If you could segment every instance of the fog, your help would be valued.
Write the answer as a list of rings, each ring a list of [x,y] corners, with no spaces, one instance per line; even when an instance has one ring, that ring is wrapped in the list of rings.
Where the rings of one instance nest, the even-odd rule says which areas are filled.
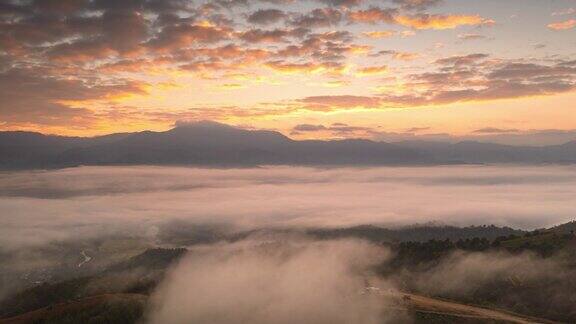
[[[410,288],[427,294],[463,298],[491,290],[496,281],[516,286],[505,303],[511,305],[530,296],[527,288],[545,282],[536,304],[557,297],[558,313],[576,311],[570,298],[572,291],[562,284],[575,275],[555,259],[544,259],[528,254],[509,255],[502,253],[455,253],[424,269],[396,269],[387,277],[376,277],[373,266],[383,266],[392,256],[387,249],[365,242],[348,240],[321,241],[299,236],[276,236],[283,231],[257,232],[275,237],[230,235],[255,229],[331,228],[370,224],[394,227],[432,222],[459,226],[489,224],[526,229],[547,227],[573,220],[576,214],[576,166],[439,166],[431,167],[334,168],[277,167],[235,169],[207,169],[176,167],[83,167],[59,170],[8,172],[0,173],[0,259],[1,282],[0,300],[20,289],[11,278],[38,268],[60,269],[64,261],[82,275],[80,251],[87,249],[93,260],[86,266],[100,269],[138,254],[151,246],[187,246],[189,251],[154,292],[146,319],[153,323],[188,323],[192,322],[229,323],[378,323],[382,320],[411,322],[396,306],[360,293],[367,278],[385,291]],[[135,239],[136,243],[104,244],[119,237]],[[86,240],[100,240],[98,244],[88,244]],[[229,241],[218,240],[226,235]]]
[[[150,323],[212,323],[216,324],[239,323],[287,323],[349,323],[376,324],[399,319],[402,315],[387,308],[382,296],[363,294],[369,267],[387,259],[387,251],[359,241],[331,241],[317,242],[291,238],[286,240],[276,239],[272,241],[252,239],[232,244],[221,244],[192,250],[169,275],[152,298]],[[388,283],[378,282],[378,286],[391,288]]]
[[[496,280],[509,281],[517,280],[519,284],[527,282],[557,277],[562,274],[562,266],[553,259],[544,259],[529,253],[514,255],[503,252],[479,252],[473,253],[458,251],[447,257],[437,266],[424,272],[412,276],[415,280],[418,290],[434,294],[446,294],[454,296],[466,296]]]
[[[444,166],[413,168],[339,168],[329,169],[278,167],[250,169],[204,169],[169,167],[82,167],[62,170],[0,173],[0,246],[4,249],[15,249],[71,239],[97,237],[102,235],[125,234],[154,240],[169,224],[214,226],[235,230],[269,227],[336,227],[370,224],[394,226],[431,222],[457,225],[486,224],[506,225],[526,229],[548,226],[572,220],[576,214],[576,206],[573,202],[576,192],[576,168],[567,166],[534,167]]]
[[[404,292],[410,291],[429,296],[441,296],[457,300],[472,302],[479,296],[500,296],[499,305],[510,307],[521,305],[562,315],[567,318],[576,314],[572,283],[575,273],[561,258],[543,258],[530,253],[511,254],[503,251],[477,252],[454,251],[437,261],[417,267],[398,268],[385,275],[378,275],[378,269],[391,265],[395,254],[385,247],[355,240],[319,241],[302,237],[275,236],[250,238],[239,242],[194,247],[170,272],[152,296],[149,310],[146,319],[146,323],[213,323],[217,324],[240,323],[339,323],[412,323],[413,319],[408,312],[399,310],[408,306],[402,297]],[[371,294],[365,289],[367,284],[379,289]],[[497,295],[496,290],[506,292]]]

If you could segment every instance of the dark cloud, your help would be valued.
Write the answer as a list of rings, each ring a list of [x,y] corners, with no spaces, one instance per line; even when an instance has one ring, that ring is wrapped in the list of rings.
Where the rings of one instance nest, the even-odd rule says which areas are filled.
[[[351,7],[359,6],[365,2],[365,0],[318,0],[321,2],[328,5],[332,6]]]
[[[527,79],[545,77],[551,76],[555,77],[560,81],[564,77],[569,80],[573,81],[576,76],[576,67],[562,66],[564,65],[558,64],[553,66],[530,63],[509,63],[492,71],[488,76],[492,79]]]
[[[110,84],[102,84],[96,83],[88,84],[78,79],[59,78],[51,76],[51,72],[44,74],[40,71],[33,69],[12,69],[0,74],[0,114],[0,118],[6,123],[18,123],[31,122],[41,124],[54,124],[63,123],[67,120],[75,120],[80,126],[91,121],[93,117],[89,110],[69,107],[59,102],[65,100],[83,100],[98,99],[107,96],[130,93],[143,93],[142,84],[126,80],[122,83]]]
[[[304,98],[299,101],[304,103],[306,108],[311,109],[319,109],[317,110],[329,109],[332,107],[346,108],[363,107],[372,108],[380,106],[381,100],[377,97],[356,96],[350,95],[337,95],[333,96],[313,96]]]
[[[452,57],[438,60],[435,62],[443,67],[435,72],[409,75],[413,86],[426,86],[427,91],[420,94],[409,94],[398,96],[384,94],[381,98],[382,102],[393,105],[408,106],[447,104],[456,102],[496,100],[565,93],[576,89],[576,69],[558,62],[554,64],[547,64],[525,63],[508,60],[500,60],[496,61],[486,60],[487,54],[470,54],[472,55]]]
[[[264,25],[273,24],[283,19],[288,16],[284,11],[277,9],[259,9],[248,16],[247,20],[251,23]]]
[[[183,11],[187,11],[191,10],[193,2],[189,0],[124,0],[120,1],[112,0],[93,0],[91,4],[91,8],[99,10],[131,12],[136,11],[147,11],[155,13],[163,13]]]
[[[352,42],[353,38],[351,33],[343,31],[335,31],[332,32],[309,34],[301,41],[299,45],[288,45],[285,47],[280,49],[275,53],[278,58],[300,57],[298,58],[307,57],[315,61],[332,62],[345,60],[348,53],[354,50],[355,46]]]
[[[88,2],[87,0],[33,0],[33,6],[35,10],[40,10],[46,12],[61,14],[69,14],[80,10],[85,8]]]
[[[438,4],[440,0],[388,0],[385,4],[359,0],[318,0],[299,4],[294,0],[225,0],[202,2],[186,0],[25,0],[0,2],[0,73],[9,78],[13,70],[30,70],[26,86],[30,89],[49,83],[47,89],[64,84],[70,87],[70,95],[62,91],[38,91],[27,99],[17,99],[6,90],[1,105],[4,116],[11,115],[10,120],[28,121],[29,127],[39,121],[55,123],[80,116],[89,117],[91,111],[72,107],[71,101],[78,101],[75,106],[86,100],[104,100],[125,84],[135,85],[140,82],[125,80],[127,71],[133,79],[150,72],[183,70],[205,79],[220,80],[234,73],[251,74],[247,69],[260,66],[288,73],[317,73],[324,77],[340,78],[346,74],[352,56],[375,52],[368,59],[383,55],[405,61],[417,59],[419,54],[390,49],[384,50],[356,43],[353,23],[389,24],[417,29],[441,29],[491,24],[489,20],[477,15],[459,15],[428,13],[423,11]],[[492,59],[485,54],[473,54],[436,60],[437,70],[407,76],[404,95],[384,94],[380,95],[319,97],[292,102],[293,107],[278,109],[278,114],[296,110],[296,104],[304,104],[305,109],[326,110],[349,107],[416,106],[474,100],[487,100],[535,95],[547,95],[571,91],[574,87],[574,70],[576,66],[573,61],[557,59],[556,63],[542,63],[527,59],[520,62]],[[369,62],[357,72],[385,72],[382,63]],[[215,116],[224,111],[247,115],[253,112],[236,112],[232,109],[216,109]],[[143,93],[136,86],[125,93]],[[34,117],[27,113],[16,119],[19,112],[34,112]],[[24,93],[12,85],[8,86],[20,95]],[[93,94],[84,93],[81,88],[90,88]],[[235,84],[229,80],[221,84]],[[102,117],[110,111],[101,111]],[[415,88],[425,90],[411,92]]]
[[[396,18],[394,17],[398,14],[398,10],[394,8],[386,8],[384,9],[376,7],[372,7],[364,10],[353,11],[349,13],[348,18],[350,22],[365,23],[373,24],[380,23],[387,23],[391,24],[396,23]]]
[[[303,36],[303,34],[307,33],[307,30],[299,29],[294,29],[290,30],[284,29],[264,30],[260,29],[252,29],[247,31],[240,34],[239,38],[247,42],[252,43],[258,43],[265,42],[270,43],[281,42],[285,42],[287,37],[296,37],[298,38]]]
[[[392,0],[392,2],[401,6],[401,8],[409,10],[422,10],[427,9],[430,7],[435,6],[443,2],[443,0]]]
[[[488,58],[489,56],[488,54],[478,53],[474,54],[471,54],[463,56],[454,56],[446,58],[436,60],[435,62],[436,64],[447,65],[469,65]]]
[[[431,128],[427,127],[413,127],[406,130],[407,133],[416,133],[429,130]]]
[[[163,50],[171,50],[189,46],[196,43],[215,43],[230,38],[230,30],[227,28],[221,28],[210,26],[194,25],[182,24],[180,25],[167,26],[153,39],[147,44],[153,48]]]
[[[344,15],[340,10],[332,8],[318,8],[313,10],[306,14],[299,15],[293,18],[290,23],[294,26],[306,28],[335,26],[341,23],[344,17]]]
[[[488,134],[493,134],[512,133],[517,133],[521,132],[517,129],[504,129],[489,127],[485,128],[483,128],[473,131],[473,133]]]
[[[75,62],[88,62],[96,60],[114,57],[118,52],[109,46],[109,44],[99,39],[94,39],[92,40],[83,40],[72,43],[65,43],[52,47],[47,53],[47,57],[51,60],[70,63]]]
[[[384,56],[390,56],[396,60],[409,61],[419,58],[421,56],[417,53],[407,52],[403,52],[392,50],[381,50],[373,54],[369,55],[373,57]]]
[[[377,132],[375,130],[369,127],[350,126],[350,125],[339,123],[335,123],[329,126],[308,124],[299,124],[292,128],[291,134],[296,135],[302,135],[303,133],[326,132],[332,136],[339,137],[345,136],[346,137],[366,137],[374,134]]]
[[[295,126],[294,126],[292,130],[294,131],[301,132],[314,132],[319,131],[326,130],[326,127],[322,125],[301,124],[300,124]]]

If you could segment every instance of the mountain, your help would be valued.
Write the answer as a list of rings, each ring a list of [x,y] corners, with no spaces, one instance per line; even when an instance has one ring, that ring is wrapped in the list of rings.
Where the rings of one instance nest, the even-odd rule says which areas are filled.
[[[436,160],[455,163],[479,164],[502,163],[539,164],[571,164],[576,163],[576,141],[569,142],[561,145],[543,146],[539,147],[531,146],[517,146],[471,141],[464,141],[453,144],[444,142],[420,141],[407,141],[394,143],[400,146],[410,148],[424,152],[433,156]]]
[[[295,141],[275,131],[249,130],[209,121],[185,124],[163,132],[148,131],[133,133],[122,133],[88,138],[55,136],[29,132],[0,132],[0,169],[58,168],[82,165],[177,165],[222,166],[291,165],[411,165],[497,163],[518,163],[531,164],[554,163],[576,163],[576,141],[560,145],[540,147],[528,147],[476,142],[445,143],[439,142],[407,142],[389,143],[358,139],[324,141],[318,140]]]
[[[267,164],[322,165],[332,165],[429,164],[435,161],[427,154],[392,144],[362,140],[318,141],[295,141],[277,132],[258,130],[247,130],[213,122],[205,121],[177,127],[166,132],[153,132],[149,131],[127,134],[116,134],[105,137],[85,138],[76,138],[51,136],[34,133],[16,132],[0,132],[0,168],[40,168],[63,167],[82,165],[192,165],[215,166],[250,166]]]

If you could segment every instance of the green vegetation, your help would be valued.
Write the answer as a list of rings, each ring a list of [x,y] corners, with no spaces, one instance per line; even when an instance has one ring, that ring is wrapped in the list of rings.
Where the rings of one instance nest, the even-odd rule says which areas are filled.
[[[428,295],[458,302],[506,310],[521,314],[565,322],[574,322],[576,318],[574,307],[576,300],[576,239],[573,231],[576,226],[575,222],[549,229],[526,232],[492,226],[479,226],[460,229],[448,226],[429,226],[390,230],[372,226],[365,226],[334,230],[315,230],[308,233],[322,239],[350,237],[367,239],[390,248],[394,256],[376,269],[381,276],[398,278],[404,290],[419,294],[427,294],[418,284],[416,277],[426,273],[451,260],[454,255],[465,254],[500,255],[519,256],[528,254],[536,260],[550,260],[558,266],[549,276],[533,278],[526,275],[519,269],[508,269],[505,275],[492,277],[465,293],[447,290]],[[135,323],[141,318],[145,308],[147,297],[163,278],[166,269],[186,253],[186,249],[158,249],[148,250],[127,260],[110,266],[95,274],[48,284],[43,284],[21,291],[0,303],[0,317],[27,316],[36,319],[32,323]],[[415,311],[414,315],[416,323],[487,323],[471,318],[463,322],[462,317]],[[471,237],[472,233],[483,235]]]
[[[0,304],[0,318],[11,317],[55,304],[82,299],[90,296],[106,294],[131,293],[149,294],[162,278],[165,270],[185,253],[186,249],[151,249],[122,263],[114,265],[97,275],[63,281],[52,284],[44,284],[27,289],[18,293]]]
[[[447,291],[433,296],[466,303],[480,305],[491,308],[499,308],[530,316],[541,317],[564,322],[575,322],[576,312],[573,305],[576,304],[576,265],[576,238],[572,232],[568,234],[552,229],[529,232],[521,236],[515,235],[499,237],[492,241],[482,238],[478,238],[452,241],[448,239],[442,240],[430,240],[426,242],[405,242],[389,245],[395,253],[392,260],[382,265],[378,270],[383,277],[403,273],[402,281],[405,285],[404,289],[418,293],[419,286],[413,281],[413,277],[429,271],[439,265],[454,262],[451,258],[457,252],[474,253],[479,252],[513,256],[529,255],[536,260],[549,260],[554,265],[545,276],[530,276],[529,269],[506,269],[505,275],[494,275],[470,291]],[[454,264],[446,266],[450,269]],[[483,269],[477,269],[480,273]]]

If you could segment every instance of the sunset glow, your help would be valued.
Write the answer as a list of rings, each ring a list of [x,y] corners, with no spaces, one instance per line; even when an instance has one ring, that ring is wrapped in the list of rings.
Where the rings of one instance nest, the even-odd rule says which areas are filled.
[[[576,4],[570,0],[485,1],[433,0],[334,0],[300,1],[220,0],[216,1],[152,0],[109,1],[105,0],[13,0],[1,2],[0,11],[0,130],[24,130],[66,135],[90,136],[119,132],[169,129],[178,121],[213,120],[244,127],[277,130],[295,139],[356,137],[383,139],[389,134],[408,136],[439,134],[465,136],[487,129],[523,132],[576,130]]]

